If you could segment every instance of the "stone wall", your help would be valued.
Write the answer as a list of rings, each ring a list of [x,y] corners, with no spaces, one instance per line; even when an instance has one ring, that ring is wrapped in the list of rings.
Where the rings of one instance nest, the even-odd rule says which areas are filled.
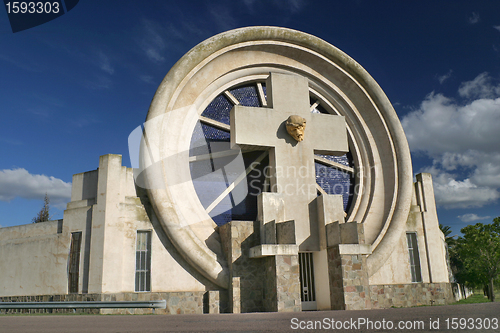
[[[99,294],[77,294],[57,295],[23,296],[0,297],[0,302],[20,302],[81,301],[133,301],[166,300],[166,309],[155,309],[154,314],[192,314],[219,313],[219,291],[195,291],[193,292],[163,292],[127,293]],[[149,314],[153,313],[153,309],[149,308],[119,308],[115,309],[76,309],[75,313],[110,314]],[[0,313],[73,313],[73,309],[14,309],[6,310],[0,309]]]
[[[370,288],[372,307],[373,309],[396,307],[408,307],[426,305],[440,305],[449,304],[454,302],[454,298],[451,286],[449,283],[415,283],[413,284],[385,285],[371,285]]]
[[[328,249],[329,272],[330,280],[331,305],[333,310],[355,310],[368,309],[371,307],[370,302],[370,290],[368,286],[368,276],[366,268],[366,255],[356,254],[340,254],[339,247],[332,247]]]

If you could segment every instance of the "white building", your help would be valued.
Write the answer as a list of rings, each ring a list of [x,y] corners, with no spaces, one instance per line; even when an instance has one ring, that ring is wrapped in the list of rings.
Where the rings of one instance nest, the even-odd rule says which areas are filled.
[[[101,156],[97,170],[74,175],[71,200],[62,220],[0,229],[0,300],[49,299],[142,300],[167,299],[167,313],[282,311],[377,308],[451,302],[453,298],[445,258],[444,235],[439,231],[431,176],[427,174],[418,174],[414,184],[408,143],[396,113],[382,90],[363,68],[347,55],[319,38],[289,29],[270,27],[251,27],[226,32],[202,42],[186,54],[168,73],[153,99],[144,128],[136,132],[140,145],[140,164],[138,169],[123,168],[120,155]],[[304,141],[297,141],[287,133],[285,123],[289,115],[299,115],[306,120]]]

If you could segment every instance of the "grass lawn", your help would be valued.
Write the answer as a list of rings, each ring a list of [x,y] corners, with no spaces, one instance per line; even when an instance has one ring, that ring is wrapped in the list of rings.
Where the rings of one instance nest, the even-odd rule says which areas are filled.
[[[467,298],[468,299],[463,299],[453,304],[466,304],[479,303],[483,303],[490,302],[490,300],[484,296],[482,292],[478,291],[477,291],[472,295]],[[500,290],[498,289],[496,290],[495,291],[495,302],[500,302]]]

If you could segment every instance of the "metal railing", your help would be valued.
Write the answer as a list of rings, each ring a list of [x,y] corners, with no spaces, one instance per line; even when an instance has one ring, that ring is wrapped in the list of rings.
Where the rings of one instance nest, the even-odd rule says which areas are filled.
[[[74,301],[34,302],[0,302],[0,309],[68,309],[97,308],[152,308],[154,313],[155,308],[166,309],[166,300],[157,300],[155,301]]]

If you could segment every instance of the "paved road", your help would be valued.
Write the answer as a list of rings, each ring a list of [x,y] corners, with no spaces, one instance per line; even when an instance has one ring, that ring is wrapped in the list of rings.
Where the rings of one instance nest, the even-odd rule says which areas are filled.
[[[500,332],[500,302],[463,305],[423,307],[398,309],[351,311],[332,311],[289,313],[267,313],[204,315],[59,315],[0,315],[0,332],[31,332],[35,333],[76,332],[235,332],[324,332],[328,331],[343,332],[456,332]],[[488,324],[490,329],[483,329]],[[338,329],[341,323],[344,328]],[[401,323],[402,329],[397,328]]]

